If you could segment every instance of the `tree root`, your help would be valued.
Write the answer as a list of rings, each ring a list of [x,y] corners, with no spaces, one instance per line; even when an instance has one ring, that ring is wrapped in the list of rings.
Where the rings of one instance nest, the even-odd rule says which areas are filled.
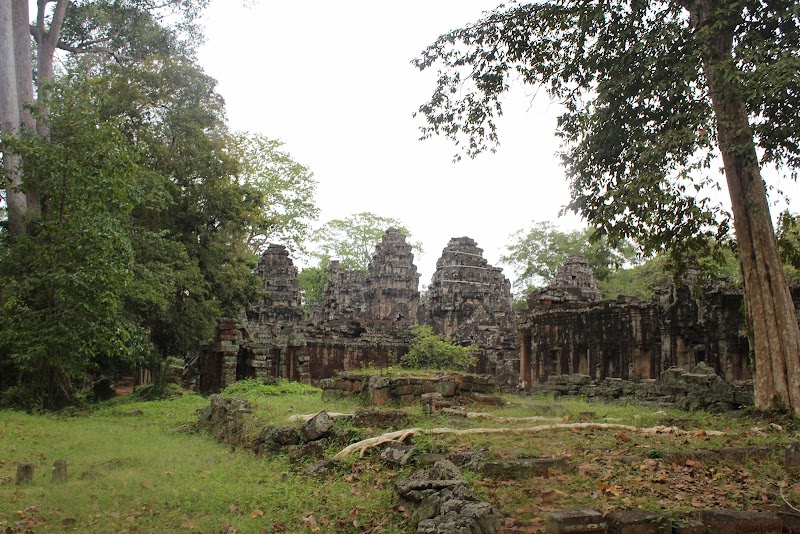
[[[321,412],[317,412],[312,414],[296,414],[289,417],[289,421],[294,422],[307,422],[317,416]],[[349,413],[327,412],[327,415],[332,419],[353,417],[355,414]]]

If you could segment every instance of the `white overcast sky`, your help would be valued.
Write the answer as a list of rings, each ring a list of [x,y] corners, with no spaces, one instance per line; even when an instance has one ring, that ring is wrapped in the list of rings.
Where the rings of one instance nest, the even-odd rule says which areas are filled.
[[[560,145],[554,135],[557,110],[542,93],[535,100],[521,88],[506,99],[505,116],[500,124],[501,145],[497,153],[452,163],[456,148],[447,139],[418,140],[421,121],[411,115],[434,89],[434,72],[419,73],[410,63],[436,36],[475,20],[498,5],[499,0],[408,0],[401,2],[379,2],[363,0],[259,0],[244,8],[240,0],[212,0],[205,22],[207,44],[200,50],[199,61],[208,74],[219,80],[219,91],[225,99],[230,127],[282,140],[293,159],[311,168],[318,183],[316,202],[322,211],[317,226],[329,220],[365,211],[401,220],[426,250],[416,261],[424,285],[428,284],[442,250],[451,237],[468,236],[476,240],[490,264],[501,266],[499,259],[511,233],[535,220],[551,220],[567,231],[583,226],[575,216],[558,218],[559,211],[568,201],[567,184],[556,154]]]

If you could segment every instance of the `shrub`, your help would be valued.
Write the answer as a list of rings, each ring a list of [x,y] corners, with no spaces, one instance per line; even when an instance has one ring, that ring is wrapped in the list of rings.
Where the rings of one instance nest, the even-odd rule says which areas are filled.
[[[430,326],[416,324],[413,328],[414,337],[409,352],[401,358],[400,363],[403,367],[418,369],[438,369],[467,370],[476,363],[477,358],[475,354],[477,345],[460,346],[435,334]]]
[[[267,378],[269,379],[250,379],[240,380],[233,383],[226,387],[222,394],[227,395],[266,396],[277,396],[290,394],[307,395],[319,394],[320,390],[311,386],[302,383],[290,381],[282,378],[276,379]]]

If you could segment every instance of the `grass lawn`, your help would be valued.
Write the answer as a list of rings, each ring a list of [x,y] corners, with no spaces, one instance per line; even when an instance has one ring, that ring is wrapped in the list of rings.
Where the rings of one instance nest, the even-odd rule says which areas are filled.
[[[256,532],[409,532],[406,515],[394,508],[392,482],[410,470],[384,467],[375,456],[353,457],[324,480],[306,476],[282,454],[259,458],[249,451],[232,449],[189,427],[209,399],[194,393],[170,400],[132,403],[133,397],[115,399],[84,413],[35,415],[0,410],[0,528],[16,532]],[[710,508],[765,509],[783,503],[778,484],[785,485],[784,496],[796,505],[800,499],[796,483],[783,472],[782,453],[741,452],[733,456],[678,460],[669,454],[697,449],[717,450],[731,447],[778,446],[800,439],[795,421],[782,421],[779,428],[760,418],[665,411],[656,408],[585,403],[581,401],[508,397],[504,407],[471,406],[467,408],[500,417],[556,416],[567,421],[587,420],[648,427],[674,424],[690,431],[684,434],[648,434],[613,429],[526,431],[540,422],[422,416],[419,405],[407,407],[414,427],[506,427],[510,431],[500,434],[416,436],[416,454],[483,448],[495,459],[541,457],[563,458],[569,467],[518,480],[492,480],[467,471],[476,492],[510,518],[509,531],[535,531],[546,511],[584,505],[605,511],[627,508],[642,508],[677,513]],[[288,425],[288,415],[321,411],[351,412],[361,406],[354,400],[322,402],[318,392],[288,389],[277,393],[253,388],[236,392],[256,404],[255,415],[272,425]],[[14,481],[17,464],[26,461],[35,465],[34,483],[16,488]],[[56,459],[67,459],[69,479],[61,485],[51,482],[50,469]],[[724,436],[710,436],[705,430],[723,430]],[[327,456],[335,454],[340,446],[332,446]],[[365,437],[379,430],[363,430]]]

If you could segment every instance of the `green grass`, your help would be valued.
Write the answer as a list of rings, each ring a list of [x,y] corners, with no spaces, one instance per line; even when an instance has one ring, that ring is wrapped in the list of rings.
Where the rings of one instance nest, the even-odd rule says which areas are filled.
[[[352,458],[323,481],[303,475],[284,453],[260,458],[246,450],[235,450],[189,428],[209,399],[192,393],[169,400],[133,403],[131,397],[105,403],[92,410],[70,416],[0,411],[0,528],[19,532],[28,523],[35,532],[225,532],[229,525],[238,532],[361,532],[368,527],[375,532],[408,532],[404,516],[393,511],[392,483],[409,471],[383,467],[374,456]],[[725,430],[726,436],[716,437],[701,434],[652,436],[615,430],[526,432],[521,429],[540,422],[504,422],[422,415],[419,405],[403,408],[411,415],[410,427],[508,427],[516,430],[504,434],[420,436],[413,441],[419,452],[444,452],[457,449],[486,448],[493,458],[552,457],[566,458],[571,469],[516,481],[492,481],[468,471],[478,493],[521,524],[536,525],[545,511],[562,507],[589,506],[606,511],[625,507],[686,511],[702,506],[758,509],[780,502],[776,484],[785,477],[776,454],[725,461],[705,461],[700,465],[675,465],[662,459],[670,451],[756,445],[776,445],[798,440],[796,421],[782,421],[783,429],[769,428],[769,421],[745,417],[688,413],[657,408],[586,403],[579,400],[506,397],[510,404],[500,407],[470,405],[467,409],[504,417],[551,416],[648,427],[678,422],[686,428]],[[256,405],[252,417],[262,424],[289,425],[289,415],[322,411],[351,412],[362,407],[355,398],[323,402],[317,390],[279,383],[271,385],[241,384],[235,392]],[[33,484],[17,488],[14,484],[16,465],[28,461],[36,466]],[[50,469],[55,459],[68,460],[69,481],[61,486],[50,481]],[[797,498],[796,488],[790,486],[785,494]],[[342,444],[335,444],[327,452],[333,455]]]
[[[349,473],[321,482],[296,473],[283,454],[264,459],[243,451],[232,451],[206,435],[182,430],[182,426],[196,420],[195,411],[208,403],[208,399],[192,394],[174,400],[109,406],[74,418],[0,411],[0,480],[0,528],[12,527],[19,521],[34,521],[36,532],[56,532],[68,527],[77,532],[224,532],[229,525],[239,532],[271,532],[285,527],[288,532],[312,532],[314,525],[338,532],[361,532],[352,523],[361,517],[389,522],[391,512],[391,479],[378,480],[374,472],[356,467],[359,473],[345,480]],[[32,462],[35,466],[34,483],[25,487],[15,488],[13,479],[18,462]],[[54,460],[62,458],[68,461],[69,481],[61,486],[51,483],[49,471]],[[301,406],[306,396],[293,396]],[[134,408],[142,411],[144,415],[131,415]],[[321,409],[319,397],[314,408]],[[283,403],[286,411],[293,403]]]

